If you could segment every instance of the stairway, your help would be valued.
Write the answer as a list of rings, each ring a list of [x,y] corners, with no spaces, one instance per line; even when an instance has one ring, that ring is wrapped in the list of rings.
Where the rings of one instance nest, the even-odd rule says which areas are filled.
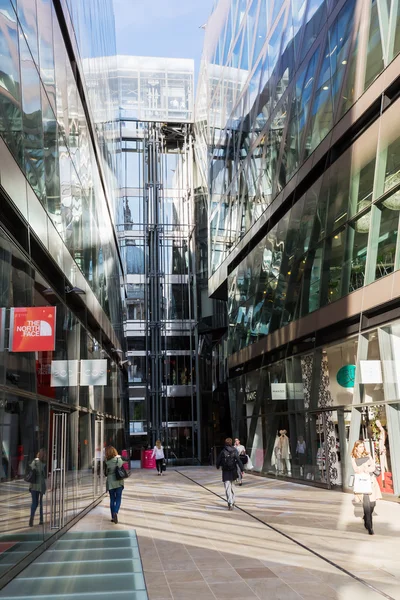
[[[5,600],[17,599],[22,600],[91,600],[108,600],[111,593],[114,600],[148,600],[135,531],[108,531],[70,532],[64,535],[5,587],[0,592],[0,599]]]

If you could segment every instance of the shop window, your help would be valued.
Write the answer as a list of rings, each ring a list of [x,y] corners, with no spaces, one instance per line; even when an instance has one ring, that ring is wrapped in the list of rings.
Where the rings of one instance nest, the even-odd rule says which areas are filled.
[[[343,290],[344,294],[351,292],[363,286],[365,277],[365,268],[367,255],[368,237],[371,220],[371,212],[370,210],[351,224],[347,229],[345,257],[343,268],[343,279],[344,277]]]
[[[375,274],[375,279],[378,279],[393,272],[395,268],[395,263],[399,224],[400,202],[397,198],[399,191],[390,198],[378,206],[380,219],[379,231],[379,235],[377,243],[377,250]],[[399,203],[397,207],[397,202]]]
[[[326,241],[325,245],[323,269],[322,277],[323,281],[323,287],[321,304],[330,303],[341,297],[341,282],[342,278],[343,262],[345,251],[345,244],[346,234],[345,230],[337,232],[337,233]]]

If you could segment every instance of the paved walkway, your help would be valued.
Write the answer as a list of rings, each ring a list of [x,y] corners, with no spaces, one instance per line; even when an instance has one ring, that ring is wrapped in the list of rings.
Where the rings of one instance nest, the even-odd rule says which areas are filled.
[[[361,519],[355,515],[350,495],[247,475],[242,487],[236,487],[237,508],[229,513],[226,503],[212,493],[223,494],[222,475],[213,468],[179,468],[179,472],[169,469],[164,477],[158,477],[154,471],[134,471],[124,491],[119,525],[111,525],[107,499],[78,523],[73,530],[111,529],[136,529],[150,600],[222,600],[226,599],[295,600],[327,599],[354,600],[380,600],[384,597],[400,600],[400,505],[383,501],[378,504],[375,522],[375,536],[369,536],[362,525]],[[320,558],[296,542],[302,544],[328,560]],[[356,579],[361,579],[375,588],[369,587]],[[280,532],[267,527],[266,522]]]

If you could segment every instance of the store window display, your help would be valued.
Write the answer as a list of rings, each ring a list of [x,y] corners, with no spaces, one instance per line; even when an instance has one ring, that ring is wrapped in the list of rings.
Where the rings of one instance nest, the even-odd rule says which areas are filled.
[[[273,452],[271,459],[271,466],[275,467],[277,474],[286,474],[290,477],[292,476],[291,461],[291,455],[289,439],[286,430],[280,430],[277,434],[274,445]]]
[[[383,493],[390,494],[394,494],[390,454],[389,437],[387,431],[387,427],[386,410],[384,406],[370,408],[365,413],[362,426],[362,433],[364,437],[364,441],[370,445],[370,451],[375,461],[377,471],[381,473],[377,478],[378,483],[380,488]]]

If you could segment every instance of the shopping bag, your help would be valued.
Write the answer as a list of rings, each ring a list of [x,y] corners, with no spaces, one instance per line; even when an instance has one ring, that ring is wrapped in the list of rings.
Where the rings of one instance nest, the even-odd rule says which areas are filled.
[[[354,481],[354,494],[372,494],[372,484],[370,475],[362,473],[360,474],[355,474]]]

